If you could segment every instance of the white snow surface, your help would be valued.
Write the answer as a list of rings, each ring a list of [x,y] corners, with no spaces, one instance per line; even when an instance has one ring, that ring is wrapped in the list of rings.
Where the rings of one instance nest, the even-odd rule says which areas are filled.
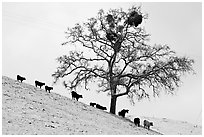
[[[98,109],[77,101],[68,98],[55,93],[49,93],[44,90],[25,83],[21,83],[16,80],[3,76],[2,79],[2,132],[3,135],[84,135],[82,134],[89,135],[144,135],[148,134],[152,135],[156,135],[161,134],[155,131],[145,129],[142,127],[137,127],[129,120],[109,113]]]
[[[165,118],[161,118],[149,117],[144,116],[140,117],[141,122],[142,121],[146,119],[147,120],[151,122],[153,122],[153,126],[150,127],[152,130],[157,131],[165,135],[202,135],[202,127],[201,125],[197,125],[189,123],[185,121],[181,121],[175,120]],[[129,114],[128,119],[133,120],[135,116],[130,116]]]
[[[159,134],[174,135],[180,134],[185,135],[202,135],[202,126],[196,126],[192,124],[185,122],[172,120],[164,118],[140,117],[141,121],[145,119],[153,122],[154,126],[149,130],[145,129],[141,126],[142,127],[136,127],[133,122],[134,116],[128,116],[127,118],[123,118],[98,109],[85,104],[78,101],[72,100],[64,96],[54,93],[49,93],[44,90],[25,83],[21,83],[16,80],[3,76],[2,79],[2,134],[5,135],[147,135],[145,134],[154,135],[161,135]]]

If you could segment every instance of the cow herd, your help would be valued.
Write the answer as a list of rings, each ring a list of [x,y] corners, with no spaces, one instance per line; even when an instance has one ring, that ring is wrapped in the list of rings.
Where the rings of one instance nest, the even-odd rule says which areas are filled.
[[[96,103],[90,102],[90,106],[95,107],[102,110],[107,110],[107,108],[100,105]],[[146,127],[149,131],[151,125],[152,126],[153,126],[153,122],[150,122],[146,120],[144,120],[143,124],[145,129]],[[118,112],[118,115],[123,117],[124,118],[126,113],[130,112],[129,111],[128,109],[122,109],[122,110]],[[134,121],[133,121],[136,126],[140,127],[140,118],[136,117],[138,118],[134,118]]]
[[[38,87],[39,85],[40,88],[45,85],[45,83],[35,80],[35,86]],[[19,75],[17,75],[17,81],[20,81],[22,83],[23,80],[26,80],[26,78]],[[45,88],[46,93],[48,91],[50,94],[50,90],[53,90],[53,87],[50,87],[46,85]]]
[[[152,126],[153,126],[153,122],[150,122],[146,120],[144,120],[143,124],[145,129],[146,127],[149,131],[151,125]],[[130,112],[129,111],[128,109],[122,109],[122,110],[118,112],[118,115],[123,117],[124,118],[126,113]],[[134,118],[134,121],[133,121],[136,126],[140,127],[140,118],[136,117],[138,118]]]
[[[35,86],[37,87],[39,86],[40,88],[45,85],[45,90],[47,93],[47,90],[50,94],[50,90],[53,90],[53,87],[50,87],[46,85],[44,84],[46,83],[41,82],[36,80],[35,82]],[[75,98],[78,102],[79,98],[83,98],[83,96],[74,91],[72,91],[71,94],[73,101]],[[95,107],[98,109],[105,110],[107,110],[107,108],[96,103],[90,102],[90,106]],[[151,125],[152,126],[153,126],[153,122],[150,122],[146,120],[143,121],[144,128],[148,129],[149,131]],[[130,112],[129,111],[128,109],[122,109],[122,110],[118,112],[118,115],[123,117],[124,118],[126,113]],[[134,118],[134,124],[139,127],[140,125],[140,118]],[[20,81],[22,83],[23,80],[26,80],[26,78],[19,75],[17,75],[17,81]]]

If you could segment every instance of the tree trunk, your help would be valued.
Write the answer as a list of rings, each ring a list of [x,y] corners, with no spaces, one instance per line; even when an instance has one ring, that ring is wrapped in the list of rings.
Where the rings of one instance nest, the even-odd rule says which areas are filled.
[[[112,95],[111,98],[110,111],[110,113],[115,114],[116,109],[116,105],[117,97],[114,95]]]

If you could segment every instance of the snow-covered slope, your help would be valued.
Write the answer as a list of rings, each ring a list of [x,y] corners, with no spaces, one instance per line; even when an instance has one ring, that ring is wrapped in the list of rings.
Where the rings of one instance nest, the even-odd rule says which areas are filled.
[[[151,130],[144,129],[143,127],[136,127],[131,121],[98,109],[89,106],[80,102],[75,101],[61,95],[53,93],[48,93],[44,90],[25,83],[20,83],[17,81],[7,77],[3,76],[2,79],[2,134],[5,135],[9,134],[12,135],[21,135],[25,134],[30,135],[41,134],[52,135],[81,134],[87,134],[91,135],[96,134],[121,134],[125,135],[129,134],[136,135],[154,134],[155,135],[159,134],[158,132]]]
[[[143,121],[145,119],[150,121],[154,123],[154,126],[150,128],[153,129],[151,130],[157,131],[165,135],[201,135],[202,133],[202,126],[200,125],[196,125],[183,121],[174,120],[165,118],[146,117],[142,116],[144,117],[140,117],[140,120]],[[128,115],[127,114],[128,119],[133,120],[134,118],[134,116]]]
[[[201,135],[202,133],[202,128],[201,126],[192,124],[184,121],[180,121],[164,118],[160,118],[146,117],[141,118],[144,119],[148,119],[152,121],[154,121],[154,126],[151,128],[154,130],[159,131],[164,134],[169,135]]]

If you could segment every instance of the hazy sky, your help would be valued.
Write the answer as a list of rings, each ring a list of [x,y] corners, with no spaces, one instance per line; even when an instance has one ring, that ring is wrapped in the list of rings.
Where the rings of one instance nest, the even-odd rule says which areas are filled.
[[[128,114],[139,116],[146,116],[163,117],[187,121],[192,123],[201,124],[202,96],[202,3],[176,3],[3,3],[2,8],[2,75],[16,79],[16,75],[19,74],[28,78],[25,82],[34,85],[35,79],[42,81],[51,86],[53,81],[51,74],[55,71],[57,66],[56,58],[69,52],[69,48],[65,46],[61,46],[62,43],[66,41],[64,32],[66,31],[67,27],[71,27],[78,22],[85,22],[88,18],[96,16],[97,11],[102,8],[106,11],[111,8],[122,8],[126,9],[133,5],[142,5],[142,11],[149,14],[149,18],[141,23],[145,27],[147,32],[151,34],[151,43],[164,44],[168,44],[172,50],[175,50],[179,56],[187,56],[192,58],[195,60],[194,69],[197,75],[185,75],[182,79],[183,83],[175,96],[168,96],[162,95],[161,98],[154,98],[150,101],[146,100],[136,102],[135,106],[131,106],[128,99],[125,96],[118,98],[116,113],[123,108],[128,108],[131,112]],[[93,89],[89,91],[84,90],[79,92],[84,98],[79,100],[89,105],[89,102],[96,102],[108,107],[109,111],[110,97],[105,94],[98,94]],[[54,86],[54,92],[70,97],[70,93],[59,83]]]

